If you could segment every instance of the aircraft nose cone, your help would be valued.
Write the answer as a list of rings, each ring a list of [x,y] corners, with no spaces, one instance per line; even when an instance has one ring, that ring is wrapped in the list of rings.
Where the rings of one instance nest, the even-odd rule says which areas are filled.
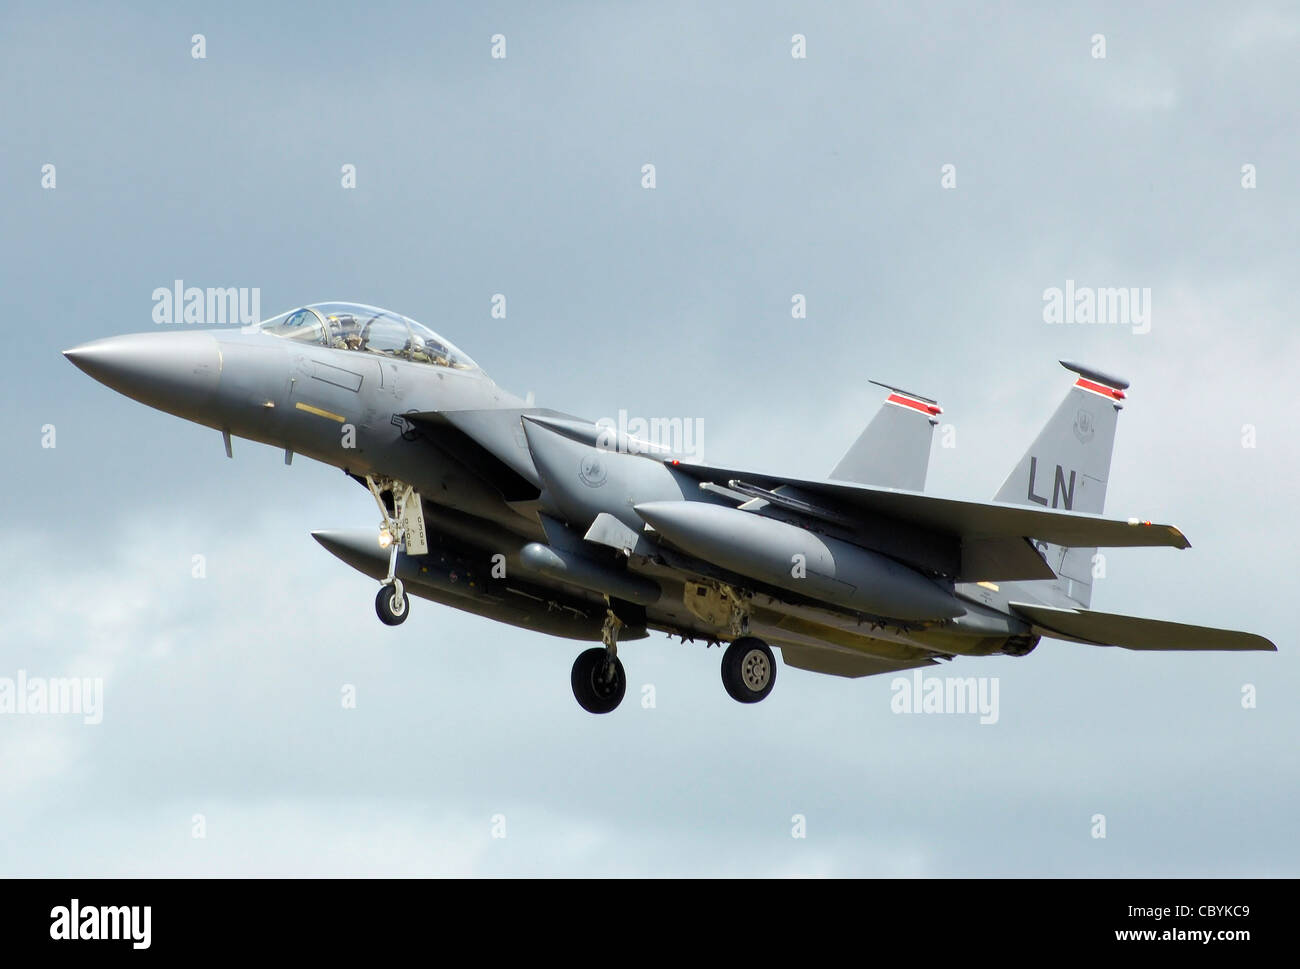
[[[190,419],[198,419],[215,394],[221,373],[221,356],[215,336],[207,332],[164,332],[126,335],[97,340],[64,351],[64,356],[85,373],[114,390],[150,406]]]

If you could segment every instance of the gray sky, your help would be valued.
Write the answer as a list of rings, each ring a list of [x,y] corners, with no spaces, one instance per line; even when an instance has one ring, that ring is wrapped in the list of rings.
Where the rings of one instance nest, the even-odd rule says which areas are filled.
[[[9,460],[0,533],[0,676],[103,676],[104,720],[0,715],[0,873],[1053,874],[1300,874],[1294,599],[1295,396],[1300,10],[1293,4],[1003,6],[991,13],[909,4],[486,4],[474,6],[121,5],[8,3],[0,11],[0,249],[7,330],[0,443]],[[1028,659],[959,660],[947,673],[1000,677],[1000,720],[891,714],[889,677],[849,681],[783,668],[769,700],[744,708],[721,691],[717,652],[656,637],[624,647],[629,699],[609,718],[582,713],[567,684],[576,645],[419,602],[402,628],[379,626],[372,586],[310,540],[311,528],[373,526],[371,498],[337,471],[239,440],[228,462],[217,434],[114,395],[67,364],[58,351],[91,338],[151,329],[152,290],[180,278],[190,285],[260,287],[264,316],[317,299],[349,299],[393,308],[444,332],[505,387],[576,415],[701,418],[709,460],[809,476],[826,473],[880,403],[872,377],[940,398],[957,446],[935,449],[929,491],[989,498],[1069,385],[1057,358],[1084,360],[1133,380],[1117,439],[1107,513],[1176,522],[1194,548],[1111,553],[1093,608],[1258,631],[1279,643],[1278,655],[1147,655],[1045,642]],[[1151,289],[1151,328],[1045,324],[1043,290],[1066,285]],[[808,319],[791,318],[792,294],[807,296]],[[509,298],[505,321],[488,313],[496,292]],[[357,188],[340,187],[341,165],[356,165]],[[1258,688],[1258,708],[1242,709],[1243,684]],[[807,58],[791,58],[793,34],[807,36]],[[507,58],[489,56],[495,33],[507,36]],[[656,708],[638,705],[643,684],[655,685]],[[1107,838],[1092,838],[1092,815],[1106,815]]]

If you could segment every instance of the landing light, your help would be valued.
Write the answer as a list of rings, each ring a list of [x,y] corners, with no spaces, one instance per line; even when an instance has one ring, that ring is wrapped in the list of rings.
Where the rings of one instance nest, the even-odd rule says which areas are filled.
[[[378,538],[379,547],[383,548],[387,548],[391,546],[394,538],[387,528],[381,528]]]

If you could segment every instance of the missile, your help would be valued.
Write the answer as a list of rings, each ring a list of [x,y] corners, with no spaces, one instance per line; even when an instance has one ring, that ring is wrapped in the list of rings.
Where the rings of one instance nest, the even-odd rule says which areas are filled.
[[[577,640],[600,640],[603,617],[596,610],[587,615],[576,609],[550,609],[546,599],[516,588],[473,580],[461,570],[442,561],[437,549],[425,556],[399,555],[397,572],[408,594],[450,605],[458,609],[519,627]],[[312,536],[325,548],[348,565],[375,579],[382,579],[387,572],[388,553],[379,548],[373,530],[324,530],[312,532]],[[642,638],[634,632],[628,632],[622,638]]]
[[[649,579],[629,573],[562,549],[533,542],[522,547],[520,558],[524,567],[536,573],[568,583],[587,590],[611,596],[642,605],[651,605],[661,597],[661,590],[658,584]]]
[[[735,508],[699,501],[659,501],[635,504],[635,513],[671,544],[703,560],[749,578],[859,612],[896,620],[925,621],[949,619],[963,614],[966,610],[951,592],[932,579],[884,555],[778,520]]]

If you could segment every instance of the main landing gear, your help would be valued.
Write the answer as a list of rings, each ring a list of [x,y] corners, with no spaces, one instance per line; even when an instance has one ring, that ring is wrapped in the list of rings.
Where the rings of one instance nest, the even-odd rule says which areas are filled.
[[[390,479],[367,476],[365,480],[381,511],[382,519],[379,536],[379,545],[389,551],[387,575],[382,582],[375,601],[376,614],[383,623],[390,626],[397,626],[404,622],[409,614],[409,599],[405,593],[403,583],[396,576],[398,554],[406,545],[406,507],[409,502],[419,502],[419,497],[412,487]],[[391,515],[383,499],[384,491],[391,493],[396,513]]]
[[[603,646],[586,650],[578,656],[572,667],[571,684],[575,698],[583,709],[594,714],[610,713],[618,707],[626,692],[626,677],[623,665],[617,656],[617,635],[622,623],[611,611],[607,616],[602,632]],[[777,666],[771,649],[765,641],[752,636],[743,636],[732,642],[724,653],[721,666],[722,682],[728,694],[738,702],[749,704],[760,702],[770,694],[775,684]]]
[[[722,682],[728,694],[740,703],[756,703],[767,697],[774,687],[776,674],[776,664],[772,651],[767,643],[755,637],[745,636],[733,641],[724,652],[721,668]]]
[[[617,656],[617,636],[623,622],[610,610],[607,614],[602,630],[603,647],[596,647],[585,651],[578,656],[572,668],[571,684],[576,700],[583,709],[594,714],[610,713],[621,703],[626,691],[626,677],[623,665]]]

